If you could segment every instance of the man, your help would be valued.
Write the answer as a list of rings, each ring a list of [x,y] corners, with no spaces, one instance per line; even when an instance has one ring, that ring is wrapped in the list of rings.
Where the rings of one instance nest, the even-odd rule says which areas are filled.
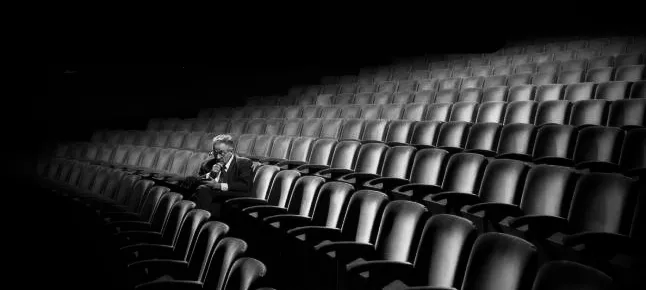
[[[234,153],[234,144],[231,135],[218,135],[213,139],[212,152],[213,158],[206,160],[202,165],[199,173],[202,180],[202,185],[198,186],[196,192],[190,199],[196,202],[196,207],[202,209],[210,210],[214,215],[219,216],[220,204],[225,200],[230,198],[248,196],[252,182],[252,161],[244,157],[238,156]]]

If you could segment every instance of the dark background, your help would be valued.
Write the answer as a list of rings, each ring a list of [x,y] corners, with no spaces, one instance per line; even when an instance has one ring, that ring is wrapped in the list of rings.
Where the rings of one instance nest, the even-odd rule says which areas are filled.
[[[11,113],[22,119],[20,131],[31,146],[20,146],[25,150],[33,150],[37,146],[51,146],[49,141],[70,140],[88,140],[93,130],[101,129],[144,129],[150,117],[195,117],[199,108],[223,105],[243,105],[245,96],[284,95],[293,84],[317,83],[322,75],[356,74],[362,66],[392,63],[393,57],[421,55],[427,53],[471,53],[494,52],[507,42],[547,37],[578,37],[643,34],[636,4],[617,4],[610,9],[561,5],[542,4],[532,7],[516,7],[503,3],[489,4],[487,9],[465,2],[456,3],[456,7],[446,7],[433,3],[428,7],[406,3],[376,4],[371,6],[353,7],[320,2],[312,4],[266,4],[246,3],[239,7],[211,7],[207,15],[174,14],[125,16],[85,14],[63,14],[46,22],[47,35],[43,50],[48,58],[32,70],[37,75],[29,87],[29,98],[18,98],[20,110]]]

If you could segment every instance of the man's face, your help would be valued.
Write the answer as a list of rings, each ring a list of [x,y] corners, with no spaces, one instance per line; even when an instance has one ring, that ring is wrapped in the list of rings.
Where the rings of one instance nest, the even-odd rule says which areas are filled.
[[[223,162],[227,162],[228,160],[231,156],[230,148],[224,143],[223,143],[218,142],[213,144],[213,154],[216,159],[217,160]]]

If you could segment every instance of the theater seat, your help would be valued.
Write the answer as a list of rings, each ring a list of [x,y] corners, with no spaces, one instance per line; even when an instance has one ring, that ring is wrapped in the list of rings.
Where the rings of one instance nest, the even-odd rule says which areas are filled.
[[[382,160],[386,151],[388,146],[382,143],[369,143],[361,145],[356,154],[356,160],[345,160],[341,162],[334,162],[343,155],[339,155],[335,152],[330,168],[324,169],[315,173],[314,175],[322,177],[328,180],[343,180],[343,176],[350,173],[364,173],[371,174],[373,176],[378,173],[382,164]]]
[[[602,125],[606,124],[607,120],[610,102],[603,100],[581,100],[573,103],[569,124],[574,126],[581,127],[593,125]]]
[[[646,99],[629,99],[623,100],[619,100],[613,101],[610,106],[607,126],[618,127],[626,129],[643,127],[646,126]]]
[[[628,176],[631,176],[643,178],[646,170],[646,155],[644,151],[646,139],[646,129],[642,128],[635,129],[632,129],[627,131],[621,151],[620,161],[619,163],[623,173]]]
[[[507,103],[503,101],[491,101],[489,102],[482,103],[478,109],[478,112],[476,118],[476,123],[489,123],[487,122],[496,123],[503,123],[503,118],[505,114],[507,106]]]
[[[477,153],[489,157],[495,156],[498,145],[499,136],[502,125],[494,122],[475,123],[470,129],[467,138],[464,151],[467,152]]]
[[[497,149],[497,153],[496,158],[515,159],[523,161],[530,161],[533,149],[536,132],[535,126],[531,124],[514,123],[510,124],[504,125],[501,131]]]
[[[580,130],[577,137],[574,153],[574,160],[576,168],[586,168],[595,171],[613,172],[617,170],[621,145],[624,138],[624,133],[621,129],[613,127],[590,126]]]
[[[566,290],[570,289],[593,290],[597,290],[612,289],[613,282],[611,278],[602,272],[591,267],[571,261],[560,260],[550,262],[543,265],[538,272],[533,285],[532,290]]]
[[[354,166],[357,153],[362,144],[358,141],[347,140],[343,141],[340,141],[336,144],[332,153],[326,152],[317,153],[316,157],[313,152],[309,164],[300,165],[296,169],[302,174],[308,175],[313,174],[325,169],[331,168],[335,168],[339,170],[351,170]],[[329,156],[331,155],[329,163],[322,163],[323,160],[315,160],[312,162],[313,157],[319,158]]]
[[[536,113],[536,116],[534,122],[535,126],[541,126],[547,124],[567,124],[569,120],[571,108],[572,104],[568,101],[562,100],[547,100],[539,103]]]
[[[593,99],[595,88],[596,90],[596,84],[592,83],[577,83],[575,84],[570,84],[566,86],[563,99],[569,101],[574,102],[582,100],[588,100]]]

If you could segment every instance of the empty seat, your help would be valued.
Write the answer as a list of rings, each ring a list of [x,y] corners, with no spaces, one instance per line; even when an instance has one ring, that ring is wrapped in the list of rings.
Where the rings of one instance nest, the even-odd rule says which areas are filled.
[[[370,104],[372,103],[373,92],[367,92],[369,93],[364,92],[360,92],[355,95],[353,102],[355,104],[361,105]]]
[[[560,260],[562,261],[554,261],[544,264],[540,269],[537,274],[533,285],[532,290],[560,290],[575,289],[595,290],[612,289],[613,282],[611,278],[602,272],[589,266],[570,261]]]
[[[572,60],[566,61],[561,63],[560,67],[561,71],[585,71],[587,68],[587,60],[583,59],[580,59],[576,60]]]
[[[644,80],[644,65],[627,65],[618,67],[615,73],[614,80],[617,81],[635,81]]]
[[[642,127],[646,126],[645,116],[646,114],[646,99],[629,99],[625,100],[619,100],[613,101],[610,106],[607,126],[627,128],[625,127]]]
[[[435,95],[435,103],[453,103],[457,102],[459,94],[459,93],[457,89],[447,89],[445,90],[438,90]]]
[[[439,79],[421,79],[423,80],[418,80],[418,86],[417,88],[418,92],[427,91],[436,91],[439,83]]]
[[[487,123],[477,123],[470,127],[465,146],[465,152],[471,152],[476,153],[490,157],[496,155],[500,131],[502,125],[498,123]]]
[[[551,100],[561,100],[563,97],[565,86],[560,84],[553,84],[549,85],[542,85],[538,86],[536,90],[536,94],[534,100],[540,102]]]
[[[358,85],[355,83],[346,83],[348,84],[343,84],[339,87],[338,94],[341,95],[347,96],[347,94],[354,94],[357,90]],[[334,100],[335,105],[336,104],[343,104],[347,102],[340,101],[338,95],[337,96]]]
[[[577,127],[593,125],[605,125],[608,116],[609,106],[609,102],[605,100],[582,100],[573,103],[569,124]]]
[[[339,83],[342,84],[356,83],[357,79],[357,76],[355,75],[344,75],[339,77]]]
[[[461,89],[480,88],[483,86],[484,82],[484,77],[480,76],[476,76],[474,77],[470,77],[462,79],[461,88]]]
[[[360,119],[377,119],[380,117],[382,106],[378,105],[363,105],[361,109]]]
[[[562,51],[558,52],[555,52],[554,55],[554,61],[563,62],[569,61],[574,59],[574,51]]]
[[[530,81],[533,74],[529,73],[523,73],[521,74],[516,74],[508,76],[507,81],[507,85],[510,87],[522,85],[527,85],[531,83]]]
[[[266,120],[264,119],[252,119],[248,121],[244,131],[244,133],[251,134],[262,134],[265,132],[266,124]]]
[[[543,163],[566,166],[572,166],[572,159],[576,137],[576,130],[574,126],[564,125],[549,124],[539,128],[536,136],[536,140],[533,151],[533,162],[538,163]]]
[[[303,124],[301,128],[300,136],[309,137],[318,137],[320,134],[322,126],[322,120],[324,119],[315,118],[311,118],[313,119],[305,119],[303,120]]]
[[[342,127],[343,121],[343,119],[335,118],[333,119],[323,119],[321,123],[321,126],[318,137],[323,138],[331,138],[335,139],[338,138],[340,132]],[[305,135],[300,134],[303,136]]]
[[[426,79],[430,78],[430,71],[429,71],[425,69],[420,69],[422,70],[415,70],[411,73],[410,78],[410,79],[415,80],[419,80]]]
[[[520,65],[519,65],[514,68],[514,73],[517,74],[528,74],[526,73],[532,74],[536,72],[537,68],[537,64],[535,63],[528,63]]]
[[[436,91],[420,91],[416,93],[415,92],[413,99],[413,103],[433,103],[435,99]]]
[[[300,118],[302,113],[302,107],[298,106],[287,106],[289,107],[285,107],[283,113],[284,118],[289,119],[296,118]]]
[[[414,126],[410,144],[416,146],[428,147],[433,146],[436,144],[437,135],[439,134],[439,130],[442,123],[441,121],[422,121],[420,122],[415,122]]]
[[[493,68],[492,75],[495,76],[505,76],[510,75],[513,73],[513,69],[514,70],[512,65],[505,65],[503,66],[497,66]]]
[[[460,94],[458,100],[460,102],[480,102],[481,100],[482,94],[482,90],[479,88],[465,88],[460,91]]]
[[[346,140],[344,139],[353,140],[359,140],[363,129],[364,124],[364,120],[360,119],[346,119],[342,127],[339,137],[340,140]]]
[[[498,123],[503,123],[503,118],[505,114],[505,110],[507,106],[507,103],[500,101],[490,102],[482,103],[478,109],[478,112],[476,118],[476,123],[485,123],[489,122]]]
[[[378,85],[377,92],[395,92],[397,87],[397,82],[391,81],[384,81],[377,84]]]
[[[438,103],[432,104],[427,107],[426,115],[423,120],[430,121],[448,121],[449,116],[452,105],[452,103],[444,102],[446,103]]]
[[[231,119],[231,121],[227,133],[239,135],[245,133],[245,130],[249,121],[249,119]]]
[[[600,51],[597,49],[589,48],[585,48],[587,49],[578,49],[576,52],[576,58],[580,60],[587,60],[595,57],[600,55]]]
[[[486,87],[483,91],[481,102],[486,103],[484,102],[497,101],[503,101],[503,102],[507,100],[507,91],[508,87],[506,86],[493,86],[491,87]]]
[[[237,154],[244,156],[248,156],[253,153],[252,152],[256,138],[257,135],[251,134],[243,134],[239,136],[238,137],[236,141],[236,147],[235,149]]]
[[[327,96],[331,95],[335,95],[338,93],[340,86],[339,84],[328,84],[323,87],[323,88],[321,92],[321,95],[325,95]],[[327,98],[321,98],[317,97],[316,104],[323,105],[331,104],[327,101],[330,101],[330,99],[326,97]],[[319,102],[324,100],[324,103]]]
[[[611,56],[597,56],[599,57],[595,57],[588,60],[588,69],[600,68],[609,67],[613,67],[614,65],[614,58]]]
[[[574,84],[569,84],[565,89],[564,95],[563,99],[573,102],[584,100],[588,100],[593,99],[594,92],[597,84],[591,83],[576,83]]]
[[[496,158],[500,158],[515,159],[523,161],[530,161],[533,148],[535,142],[536,130],[535,126],[531,124],[513,123],[504,125],[501,131],[498,145]]]
[[[405,105],[403,113],[401,118],[405,120],[419,121],[423,119],[426,108],[426,105],[422,103],[412,103]]]
[[[213,119],[211,123],[211,125],[207,131],[207,132],[214,133],[222,134],[230,132],[230,123],[229,119]]]
[[[504,124],[518,123],[533,124],[535,119],[535,115],[537,107],[537,103],[533,101],[514,101],[508,103],[507,108],[505,113]]]
[[[472,73],[473,77],[486,77],[490,76],[493,72],[493,71],[492,67],[491,67],[487,65],[483,66],[476,66],[472,67]]]
[[[471,76],[471,68],[463,67],[465,68],[457,68],[454,66],[451,77],[452,76],[454,78],[466,78]]]
[[[587,45],[587,41],[585,40],[572,40],[574,41],[569,41],[567,44],[567,49],[570,50],[575,50],[585,48]]]
[[[413,92],[417,91],[417,81],[413,80],[407,81],[402,80],[398,82],[397,87],[397,92]]]
[[[478,103],[473,101],[468,101],[462,102],[462,101],[456,103],[452,105],[449,121],[460,121],[469,122],[473,123],[475,121],[478,110]]]
[[[414,122],[409,120],[393,120],[388,123],[388,127],[385,138],[385,142],[391,145],[399,145],[408,144],[412,134]]]
[[[318,85],[311,85],[307,87],[306,87],[302,93],[299,103],[299,105],[306,105],[313,104],[312,97],[315,97],[320,94],[323,87],[324,86]]]
[[[577,137],[574,155],[574,161],[577,168],[587,168],[596,171],[616,171],[617,169],[624,132],[618,128],[612,127],[590,126],[580,130]]]
[[[530,55],[526,54],[517,54],[512,57],[511,64],[514,66],[525,64],[531,62]]]
[[[538,86],[542,85],[553,84],[555,81],[555,74],[553,73],[535,73],[531,78],[531,84],[534,85]]]
[[[386,105],[382,105],[381,113],[379,117],[380,119],[391,120],[396,120],[401,118],[403,111],[403,106],[398,104],[390,104]]]
[[[343,106],[343,107],[339,116],[341,118],[359,118],[361,114],[361,111],[362,107],[358,105],[346,105],[348,106]]]
[[[381,105],[386,104],[392,103],[392,92],[380,92],[373,94],[372,101],[373,104]]]
[[[597,83],[608,82],[612,80],[614,69],[613,67],[602,67],[598,68],[593,68],[588,70],[586,74],[585,81],[588,82],[593,82]]]
[[[630,82],[622,81],[614,81],[612,82],[603,82],[597,85],[595,92],[595,99],[602,99],[612,101],[624,99],[627,99],[627,96],[629,96]]]
[[[387,125],[389,120],[379,119],[374,120],[365,120],[360,140],[363,142],[383,142],[384,137],[386,130]]]
[[[393,104],[406,104],[412,102],[413,96],[410,90],[406,92],[398,92],[393,94],[392,101]]]
[[[443,123],[440,127],[437,139],[435,146],[441,149],[446,150],[450,152],[455,152],[460,151],[464,148],[468,134],[471,125],[469,122],[457,121]]]
[[[523,101],[529,101],[534,99],[534,98],[536,87],[532,85],[519,85],[515,86],[510,86],[506,102]]]
[[[539,102],[534,123],[537,127],[545,124],[567,124],[569,120],[571,105],[572,105],[569,101],[561,100],[549,100],[547,101]]]
[[[539,64],[537,68],[537,73],[554,74],[558,73],[560,69],[560,63],[558,62],[545,62],[540,64]]]
[[[292,136],[299,136],[300,134],[303,123],[303,119],[285,119],[284,123],[282,128],[281,135]]]
[[[625,54],[617,55],[615,58],[615,66],[618,67],[625,66],[638,65],[642,64],[642,55],[638,53],[634,53],[632,54]]]
[[[632,84],[631,88],[630,97],[632,99],[642,98],[646,98],[646,81],[637,81]]]
[[[614,56],[625,53],[626,51],[626,45],[623,43],[611,43],[606,46],[602,48],[601,53],[603,55],[610,56]]]
[[[432,69],[430,73],[431,73],[431,78],[434,79],[445,79],[450,77],[451,73],[451,69],[445,68],[443,69]]]
[[[646,147],[646,129],[642,128],[638,128],[627,131],[622,148],[620,158],[620,166],[625,175],[643,178],[646,170],[646,155],[644,151]]]
[[[490,58],[490,65],[493,67],[497,67],[506,65],[510,63],[510,57],[508,56],[496,56]]]
[[[438,91],[445,90],[459,90],[462,79],[458,77],[453,77],[451,78],[447,78],[440,80],[438,87]]]
[[[302,111],[301,118],[305,119],[310,118],[318,118],[320,115],[321,106],[312,105],[310,106],[303,106]]]

